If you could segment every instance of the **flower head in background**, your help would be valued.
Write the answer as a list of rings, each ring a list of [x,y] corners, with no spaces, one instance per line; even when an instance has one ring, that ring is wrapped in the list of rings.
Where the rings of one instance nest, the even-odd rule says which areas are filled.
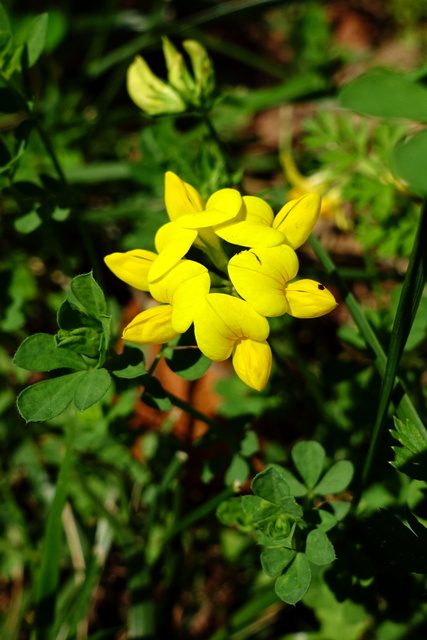
[[[235,189],[221,189],[210,196],[206,202],[195,188],[170,171],[165,175],[165,204],[170,221],[159,229],[155,238],[156,253],[141,249],[107,255],[104,261],[117,276],[130,285],[149,293],[160,304],[138,314],[124,330],[123,339],[142,344],[165,344],[194,325],[195,340],[202,353],[213,361],[222,361],[230,358],[237,375],[249,386],[259,391],[267,385],[272,365],[272,353],[267,341],[270,329],[267,318],[289,314],[298,318],[316,318],[333,310],[337,304],[332,294],[320,283],[307,279],[295,280],[300,266],[295,250],[305,242],[318,219],[320,208],[320,197],[316,194],[308,194],[286,204],[275,217],[270,206],[259,197],[243,196]],[[185,257],[193,245],[203,252],[212,272],[203,264]],[[228,249],[234,245],[241,246],[230,259],[221,245],[224,240],[230,243]]]
[[[340,230],[347,231],[352,228],[352,223],[345,211],[341,189],[336,183],[336,176],[332,177],[328,171],[319,171],[308,177],[302,175],[296,165],[293,157],[290,152],[281,152],[280,157],[285,176],[292,188],[289,192],[289,197],[293,199],[298,198],[308,193],[315,193],[321,196],[320,216],[325,219],[332,219]]]
[[[208,109],[215,86],[214,71],[209,57],[205,49],[199,42],[192,40],[186,40],[181,44],[191,60],[192,74],[188,69],[183,56],[166,37],[162,37],[162,44],[167,70],[167,82],[156,76],[141,56],[136,56],[129,68],[127,74],[127,87],[129,95],[136,105],[151,116],[165,114],[177,114],[192,109]]]

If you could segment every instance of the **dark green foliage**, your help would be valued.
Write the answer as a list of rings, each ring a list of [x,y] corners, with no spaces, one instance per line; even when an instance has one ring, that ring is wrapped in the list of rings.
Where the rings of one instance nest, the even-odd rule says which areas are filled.
[[[313,509],[311,501],[315,495],[338,494],[347,488],[353,476],[353,466],[351,462],[342,460],[331,466],[321,478],[325,463],[325,451],[319,443],[314,441],[303,441],[294,446],[292,453],[293,462],[304,483],[300,483],[291,472],[278,465],[271,465],[252,480],[251,488],[254,494],[230,499],[219,507],[216,514],[224,524],[233,525],[246,532],[251,524],[258,543],[265,547],[261,554],[261,563],[264,571],[270,578],[282,574],[275,581],[276,594],[285,602],[294,604],[303,598],[310,585],[311,579],[310,563],[319,566],[329,565],[335,558],[334,548],[325,532],[335,527],[339,519],[332,512],[322,508]],[[306,496],[302,506],[295,500],[295,496]]]

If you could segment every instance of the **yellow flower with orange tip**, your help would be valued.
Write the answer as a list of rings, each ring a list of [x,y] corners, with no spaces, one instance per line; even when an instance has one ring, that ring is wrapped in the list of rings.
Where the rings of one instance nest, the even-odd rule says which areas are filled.
[[[205,204],[201,196],[193,186],[185,182],[172,172],[167,172],[165,176],[165,203],[170,222],[160,227],[155,237],[155,244],[158,255],[151,268],[148,275],[149,282],[153,282],[166,274],[179,260],[183,258],[193,244],[208,254],[212,261],[220,267],[226,263],[226,257],[221,248],[220,243],[213,230],[217,225],[244,215],[244,206],[242,198],[237,190],[229,188],[220,190],[214,193]]]
[[[269,324],[265,317],[261,316],[245,301],[235,297],[220,293],[209,293],[197,306],[194,320],[196,341],[201,351],[210,359],[216,361],[222,361],[227,359],[231,356],[234,369],[239,377],[249,386],[259,391],[265,387],[270,374],[272,363],[272,357],[271,350],[266,340],[269,334]]]
[[[186,260],[181,262],[169,271],[167,275],[149,287],[150,292],[154,299],[164,304],[146,310],[136,316],[123,331],[123,339],[142,344],[163,344],[175,338],[178,334],[183,333],[192,325],[197,305],[210,290],[210,277],[207,269],[199,263],[190,260]]]
[[[293,281],[298,272],[299,265],[297,256],[289,246],[280,245],[275,247],[262,247],[240,252],[231,258],[228,267],[230,278],[238,294],[252,306],[259,314],[269,317],[277,317],[286,313],[299,318],[312,318],[321,316],[333,310],[338,305],[331,293],[321,284],[309,279]]]

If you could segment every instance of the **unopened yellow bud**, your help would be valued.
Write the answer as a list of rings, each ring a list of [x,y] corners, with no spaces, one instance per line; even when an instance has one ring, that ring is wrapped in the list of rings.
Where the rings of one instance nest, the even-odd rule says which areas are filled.
[[[187,67],[183,56],[175,47],[167,37],[162,37],[162,45],[166,63],[168,78],[167,83],[155,76],[143,58],[137,56],[129,68],[127,76],[127,86],[130,97],[140,108],[150,115],[181,113],[189,107],[197,108],[209,106],[209,99],[214,89],[214,74],[212,64],[204,47],[198,42],[190,40],[184,42],[183,47],[190,57],[193,73],[191,74]]]
[[[137,55],[127,71],[127,88],[130,96],[137,106],[150,115],[180,113],[186,109],[186,105],[177,90],[154,75],[144,59]]]

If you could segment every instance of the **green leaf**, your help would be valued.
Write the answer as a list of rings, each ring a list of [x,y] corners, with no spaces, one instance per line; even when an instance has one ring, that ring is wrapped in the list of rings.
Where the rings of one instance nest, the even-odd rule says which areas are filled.
[[[427,161],[427,131],[423,131],[397,145],[393,152],[393,157],[395,168],[398,174],[408,183],[410,190],[423,196],[427,196],[427,186],[425,176],[425,168]]]
[[[172,411],[172,404],[167,393],[163,388],[161,384],[157,379],[147,373],[143,379],[142,383],[146,386],[141,399],[150,407],[163,411]]]
[[[86,374],[83,372],[77,372],[36,383],[22,391],[17,398],[17,406],[21,415],[27,422],[32,421],[40,421],[49,420],[64,412],[73,400],[75,391],[80,381],[81,377]]]
[[[284,574],[278,578],[275,583],[275,589],[276,593],[280,599],[289,604],[295,604],[301,600],[309,588],[311,581],[311,572],[309,563],[304,553],[299,552]]]
[[[59,348],[64,348],[77,353],[85,355],[92,358],[98,358],[101,348],[101,343],[102,335],[99,327],[97,330],[89,327],[82,327],[69,331],[60,329],[55,337],[56,342]]]
[[[313,508],[305,512],[304,517],[305,521],[310,525],[313,525],[325,532],[333,528],[337,523],[337,517],[329,511],[325,509],[321,508]]]
[[[414,479],[427,481],[427,445],[418,430],[411,421],[407,420],[404,422],[394,417],[395,430],[391,430],[391,435],[403,445],[400,447],[392,447],[395,454],[395,459],[391,464],[405,474]]]
[[[32,232],[38,228],[42,224],[42,220],[40,216],[37,211],[32,211],[18,218],[14,222],[14,228],[20,233],[24,234],[28,234]]]
[[[284,468],[274,464],[270,466],[280,470],[280,473],[287,483],[289,487],[290,495],[296,497],[301,497],[307,494],[307,487],[298,480],[291,472]]]
[[[308,560],[318,566],[323,566],[329,564],[335,560],[335,553],[334,548],[324,531],[320,529],[311,530],[307,536],[305,553]]]
[[[29,32],[27,37],[26,44],[28,63],[28,67],[30,68],[35,64],[45,48],[48,25],[49,18],[48,13],[44,13],[35,17],[32,21],[29,27]]]
[[[216,515],[220,522],[228,526],[236,525],[240,527],[248,528],[248,519],[242,507],[242,497],[232,497],[220,503],[216,511]]]
[[[248,429],[240,443],[240,451],[241,455],[245,457],[249,457],[259,450],[259,444],[257,435],[253,430]]]
[[[145,374],[146,372],[143,352],[138,348],[131,347],[126,344],[122,354],[118,354],[113,360],[111,364],[113,374],[117,377],[127,379],[131,379],[139,377]]]
[[[1,2],[0,5],[0,31],[2,32],[11,33],[11,30],[9,17],[7,12],[5,8]]]
[[[101,368],[88,371],[82,376],[74,393],[74,403],[77,409],[82,412],[93,405],[101,399],[108,390],[111,384],[111,377],[106,369]]]
[[[382,117],[406,118],[423,122],[427,122],[427,89],[423,86],[410,80],[407,76],[395,71],[383,69],[377,69],[360,76],[342,88],[339,97],[341,105],[354,111]]]
[[[74,278],[71,282],[71,291],[75,299],[82,308],[82,310],[90,316],[97,319],[107,314],[107,306],[103,292],[94,279],[92,273],[89,273],[80,275]]]
[[[81,356],[71,351],[57,347],[55,339],[51,334],[39,333],[31,336],[25,339],[18,349],[13,360],[13,364],[20,367],[31,371],[46,372],[61,368],[68,368],[72,369],[85,370],[87,367]]]
[[[88,327],[99,330],[100,327],[99,320],[92,318],[81,311],[68,300],[65,300],[60,307],[57,314],[57,321],[60,328],[67,331],[71,331],[75,329],[79,329],[82,327]]]
[[[354,468],[351,462],[346,460],[342,460],[333,465],[325,474],[315,488],[315,492],[320,495],[333,494],[337,494],[345,490],[351,482],[354,472]]]
[[[296,444],[293,448],[291,453],[293,461],[299,473],[307,487],[310,489],[314,488],[319,478],[324,466],[325,458],[325,452],[323,448],[318,442],[312,441],[303,441]]]
[[[289,486],[277,469],[272,467],[270,467],[256,475],[252,482],[251,487],[252,491],[258,496],[276,505],[280,505],[283,498],[290,496]]]
[[[294,550],[281,547],[276,547],[263,550],[260,557],[262,568],[265,574],[270,577],[274,577],[280,574],[292,561],[295,557],[296,553]]]
[[[255,525],[269,518],[279,516],[279,510],[277,506],[257,496],[247,495],[242,496],[242,507],[245,514]]]
[[[380,510],[365,521],[372,541],[381,553],[385,555],[390,563],[399,570],[423,574],[427,574],[427,548],[425,538],[421,538],[408,527],[403,524],[399,519],[384,510]]]
[[[204,355],[197,347],[193,332],[192,330],[180,335],[176,345],[165,350],[165,358],[167,363],[171,370],[181,377],[188,380],[195,380],[199,378],[207,371],[211,364],[211,360]]]
[[[224,479],[226,486],[230,486],[237,482],[241,483],[245,482],[248,477],[249,473],[249,466],[246,460],[239,454],[235,453],[233,456],[231,463],[226,472]]]

